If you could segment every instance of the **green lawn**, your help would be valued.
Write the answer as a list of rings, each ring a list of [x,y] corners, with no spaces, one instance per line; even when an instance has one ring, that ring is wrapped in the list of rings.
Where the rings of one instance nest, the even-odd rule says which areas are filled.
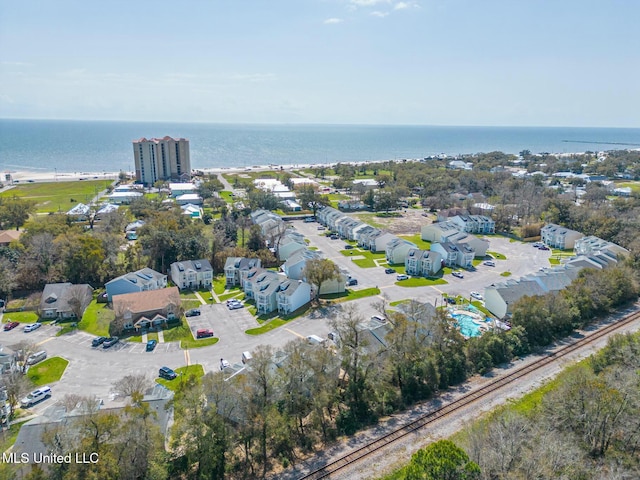
[[[247,330],[245,333],[249,335],[259,335],[265,333],[281,326],[287,323],[287,321],[281,318],[275,318],[259,327]]]
[[[486,253],[495,259],[500,260],[506,260],[507,257],[501,253],[488,251]]]
[[[618,182],[614,185],[618,188],[630,187],[634,193],[640,193],[640,182],[636,181],[627,181],[623,182]]]
[[[187,384],[192,381],[199,382],[202,376],[204,376],[204,369],[202,365],[198,364],[176,368],[175,371],[178,375],[178,377],[172,380],[168,380],[160,378],[156,378],[156,382],[164,386],[173,391],[178,391],[182,386]]]
[[[34,323],[38,321],[39,317],[35,312],[29,311],[23,312],[13,312],[5,313],[3,317],[4,323],[12,321],[23,323]]]
[[[357,259],[353,259],[352,262],[362,268],[372,268],[377,266],[374,260],[385,260],[385,253],[373,253],[369,250],[355,249],[350,250],[341,250],[340,253],[346,257],[357,256],[361,256],[366,258]]]
[[[115,318],[115,313],[104,303],[98,303],[94,299],[85,311],[82,319],[77,328],[97,336],[109,336],[109,325]]]
[[[24,420],[24,421],[11,424],[9,430],[4,430],[0,437],[0,451],[5,452],[14,445],[21,428],[23,424],[30,420]]]
[[[357,299],[362,298],[378,295],[380,294],[380,289],[376,287],[372,288],[368,288],[359,290],[354,290],[348,289],[343,293],[329,294],[320,296],[320,300],[331,300],[332,303],[349,301]]]
[[[206,337],[208,338],[196,339],[182,339],[180,344],[182,349],[191,349],[203,347],[216,344],[220,339],[216,337]]]
[[[105,189],[112,183],[112,180],[92,180],[88,181],[63,181],[44,183],[21,184],[0,194],[0,197],[11,197],[15,196],[35,201],[36,203],[36,209],[37,213],[59,212],[57,211],[66,212],[79,203],[89,203],[96,194]]]
[[[147,335],[147,341],[152,340],[158,340],[158,333],[156,332],[149,332]]]
[[[231,196],[232,192],[226,191],[221,191],[220,193],[219,191],[220,198],[224,200],[226,202],[231,204],[235,202],[234,197]]]
[[[216,276],[213,281],[213,289],[216,294],[219,295],[223,294],[225,292],[226,284],[226,277],[223,275],[219,276]]]
[[[503,272],[500,275],[504,277],[507,277],[512,275],[511,272],[507,271]]]
[[[441,278],[435,278],[433,279],[421,277],[410,277],[408,280],[404,280],[395,282],[396,285],[403,287],[418,287],[427,286],[448,284],[448,282]]]
[[[69,362],[65,359],[60,357],[52,357],[30,367],[27,373],[27,377],[33,382],[35,386],[43,386],[60,380]]]
[[[407,240],[415,244],[419,249],[424,250],[430,250],[431,243],[430,241],[422,240],[421,238],[421,234],[419,233],[414,235],[408,236],[404,235],[399,237],[403,239]]]

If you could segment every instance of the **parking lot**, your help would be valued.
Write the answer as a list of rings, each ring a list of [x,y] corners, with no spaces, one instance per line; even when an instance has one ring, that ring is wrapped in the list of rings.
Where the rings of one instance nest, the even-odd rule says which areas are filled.
[[[53,397],[33,407],[32,411],[39,411],[54,402],[66,393],[90,394],[106,400],[112,397],[111,387],[114,382],[128,374],[143,374],[155,379],[160,366],[175,368],[188,364],[202,364],[206,371],[218,371],[221,357],[233,364],[240,363],[242,351],[253,351],[260,345],[270,345],[277,349],[293,339],[316,335],[324,338],[331,329],[330,320],[339,316],[344,303],[311,312],[308,316],[298,318],[281,327],[260,335],[247,335],[245,331],[259,326],[258,321],[248,311],[246,307],[233,310],[228,309],[225,303],[199,306],[201,315],[187,317],[187,323],[194,336],[197,329],[211,329],[220,342],[213,345],[186,351],[180,349],[179,342],[159,343],[152,352],[146,352],[144,343],[128,341],[121,342],[109,348],[90,347],[94,336],[80,330],[56,338],[59,327],[46,324],[33,332],[25,333],[22,325],[10,331],[0,331],[0,344],[9,347],[23,340],[28,340],[47,352],[48,356],[61,356],[71,361],[61,380],[53,386]],[[351,288],[355,290],[378,286],[389,302],[412,299],[433,304],[440,300],[444,294],[468,297],[472,291],[483,293],[486,286],[532,273],[549,266],[550,251],[539,250],[529,245],[499,237],[491,237],[489,250],[506,256],[506,260],[495,259],[495,266],[479,264],[473,271],[463,270],[463,278],[445,275],[446,284],[409,288],[396,281],[396,274],[384,274],[385,265],[372,268],[362,268],[340,253],[346,243],[342,240],[332,240],[317,228],[319,224],[293,220],[292,225],[326,256],[358,280],[358,285]],[[377,313],[375,304],[381,300],[381,296],[360,299],[350,302],[365,319]],[[510,272],[510,277],[502,276],[506,272]]]

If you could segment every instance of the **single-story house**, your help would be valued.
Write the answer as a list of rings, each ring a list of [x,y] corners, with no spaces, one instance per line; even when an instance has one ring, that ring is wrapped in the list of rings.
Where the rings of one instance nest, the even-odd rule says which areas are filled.
[[[110,194],[108,196],[110,202],[116,204],[128,204],[135,199],[143,197],[143,193],[135,190],[129,190],[127,191],[114,191]]]
[[[18,240],[22,233],[21,231],[15,230],[0,230],[0,246],[8,246],[12,242]]]
[[[73,220],[78,221],[84,221],[89,218],[90,210],[90,206],[82,203],[78,203],[66,213],[68,216],[73,218]]]
[[[171,193],[171,197],[175,198],[185,194],[192,194],[197,193],[198,187],[194,184],[189,182],[187,183],[169,183],[169,189]]]
[[[40,314],[43,319],[57,319],[61,320],[74,319],[81,319],[84,312],[92,299],[92,287],[87,284],[76,284],[66,283],[58,283],[45,285],[41,298],[40,305]],[[75,313],[80,311],[80,316]]]
[[[117,320],[121,320],[125,330],[135,329],[137,331],[152,328],[161,328],[166,325],[168,321],[173,321],[180,318],[181,298],[177,287],[169,287],[156,290],[151,290],[117,295],[113,297],[113,308]]]
[[[203,201],[202,197],[201,197],[196,193],[186,193],[175,197],[175,199],[177,204],[182,205],[190,204],[197,205],[202,205]]]

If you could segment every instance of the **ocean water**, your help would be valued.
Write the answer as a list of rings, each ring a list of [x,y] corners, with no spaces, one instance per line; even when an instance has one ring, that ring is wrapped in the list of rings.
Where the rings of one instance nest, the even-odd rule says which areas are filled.
[[[495,151],[517,153],[526,149],[534,153],[546,152],[561,153],[608,150],[640,147],[640,129],[544,127],[387,126],[331,125],[279,125],[123,122],[0,119],[0,171],[33,170],[67,172],[133,171],[133,140],[143,137],[184,137],[189,139],[192,168],[246,167],[256,165],[284,165],[393,160],[408,158],[420,158],[440,154],[453,155]]]

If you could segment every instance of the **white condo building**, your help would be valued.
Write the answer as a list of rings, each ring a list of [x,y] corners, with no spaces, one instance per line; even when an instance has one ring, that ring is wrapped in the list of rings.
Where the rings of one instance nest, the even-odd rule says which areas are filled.
[[[159,180],[167,180],[188,181],[190,177],[191,167],[190,168],[189,140],[182,138],[175,139],[166,135],[164,138],[153,138],[149,139],[143,138],[133,141],[136,180],[149,187]]]

